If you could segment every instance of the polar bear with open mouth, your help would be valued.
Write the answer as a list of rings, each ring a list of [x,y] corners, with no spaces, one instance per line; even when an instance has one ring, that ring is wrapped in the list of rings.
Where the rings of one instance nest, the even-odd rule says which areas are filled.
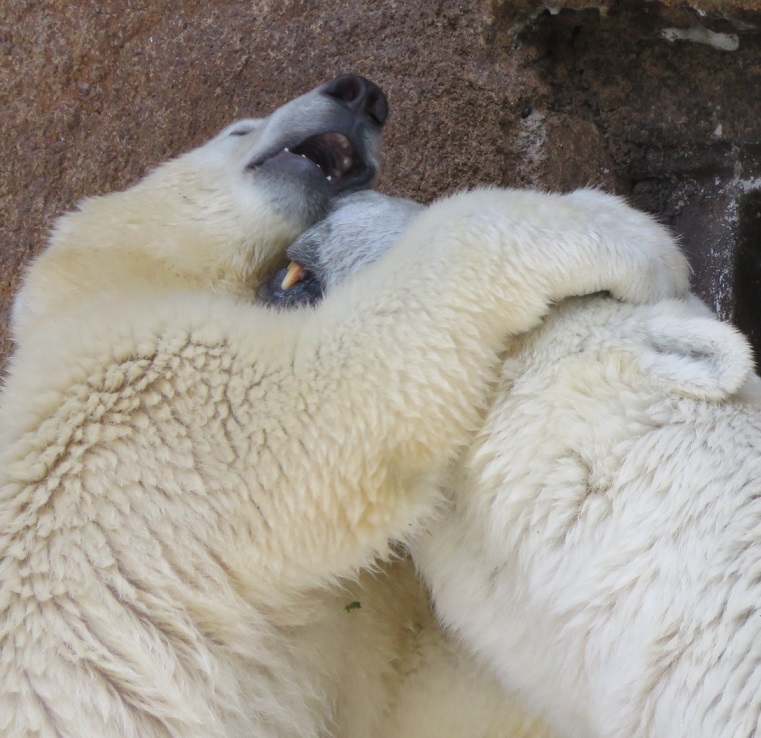
[[[418,217],[386,259],[328,295],[316,310],[282,313],[253,303],[263,277],[283,263],[285,247],[326,212],[334,198],[370,183],[387,108],[384,93],[364,78],[345,75],[289,103],[264,119],[237,122],[200,147],[167,163],[125,191],[87,200],[57,223],[48,248],[31,264],[15,306],[12,325],[18,347],[9,367],[0,409],[0,732],[4,736],[163,738],[389,735],[382,723],[397,669],[395,648],[407,649],[394,630],[365,666],[352,651],[362,632],[342,625],[356,612],[330,588],[387,552],[389,539],[405,540],[431,517],[448,466],[471,440],[510,337],[532,329],[558,299],[605,289],[631,302],[650,302],[685,292],[688,268],[666,231],[615,200],[591,192],[561,196],[483,189],[440,201]]]

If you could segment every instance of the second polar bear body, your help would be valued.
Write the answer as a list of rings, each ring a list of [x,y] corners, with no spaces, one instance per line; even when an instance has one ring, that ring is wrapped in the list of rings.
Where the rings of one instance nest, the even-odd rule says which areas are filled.
[[[428,582],[442,622],[497,673],[505,686],[550,719],[558,734],[582,738],[744,738],[761,734],[761,494],[761,394],[746,341],[692,298],[646,306],[626,305],[604,297],[586,297],[559,304],[535,330],[511,343],[498,388],[480,431],[447,485],[449,506],[432,528],[411,545],[414,559]],[[365,192],[346,199],[328,219],[303,235],[288,252],[313,270],[326,292],[363,268],[403,233],[414,205]]]
[[[502,683],[547,717],[560,734],[580,738],[738,738],[761,735],[761,552],[761,501],[761,405],[746,342],[695,305],[679,303],[634,307],[603,298],[587,298],[564,303],[512,350],[503,368],[502,387],[451,488],[451,508],[413,547],[414,557],[430,587],[439,617],[500,676]]]
[[[0,440],[0,733],[10,738],[96,736],[105,738],[312,737],[335,734],[388,735],[389,686],[400,687],[393,654],[388,679],[375,654],[366,673],[337,628],[335,614],[358,619],[373,608],[345,613],[329,588],[388,550],[388,539],[406,539],[436,508],[443,473],[471,438],[508,337],[534,327],[554,300],[607,288],[632,301],[651,301],[686,290],[686,262],[664,229],[610,197],[584,192],[563,196],[485,189],[440,201],[419,217],[389,256],[328,296],[316,310],[280,315],[249,302],[265,272],[277,264],[287,243],[319,217],[336,186],[318,165],[289,150],[314,133],[341,150],[320,158],[325,167],[340,163],[359,122],[314,130],[314,121],[344,121],[365,83],[353,77],[348,85],[322,87],[266,118],[234,125],[205,145],[164,165],[127,191],[89,200],[57,225],[48,249],[31,265],[13,315],[17,344],[2,397]],[[363,117],[368,136],[353,139],[352,158],[371,148],[377,132]],[[403,631],[387,640],[409,649]]]

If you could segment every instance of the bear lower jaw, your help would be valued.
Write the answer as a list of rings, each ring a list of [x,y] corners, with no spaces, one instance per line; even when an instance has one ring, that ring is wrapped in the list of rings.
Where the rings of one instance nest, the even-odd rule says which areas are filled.
[[[249,165],[249,169],[261,170],[270,174],[277,174],[287,177],[297,176],[307,181],[314,180],[315,185],[321,188],[329,184],[328,180],[320,166],[308,157],[291,152],[287,147],[278,153],[266,159],[254,167]]]

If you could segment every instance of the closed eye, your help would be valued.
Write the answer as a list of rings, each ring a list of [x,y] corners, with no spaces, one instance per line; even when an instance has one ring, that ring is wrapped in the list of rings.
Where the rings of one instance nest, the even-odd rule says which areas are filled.
[[[259,129],[264,121],[258,119],[240,119],[228,125],[222,132],[228,136],[245,136]]]

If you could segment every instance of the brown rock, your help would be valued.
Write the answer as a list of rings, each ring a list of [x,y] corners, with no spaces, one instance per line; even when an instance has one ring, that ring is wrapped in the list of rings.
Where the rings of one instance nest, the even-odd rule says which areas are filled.
[[[737,301],[755,299],[752,285],[761,283],[756,205],[761,187],[761,128],[757,90],[761,81],[761,0],[670,0],[660,3],[566,0],[555,5],[537,0],[470,0],[355,2],[294,0],[147,2],[71,2],[18,0],[0,5],[0,145],[5,166],[0,173],[0,269],[0,305],[5,316],[23,262],[42,247],[53,219],[82,197],[126,187],[160,161],[194,145],[234,118],[264,113],[289,98],[343,71],[367,75],[387,90],[393,111],[386,138],[381,190],[427,200],[448,191],[486,182],[568,189],[591,182],[631,196],[635,203],[657,214],[681,232],[696,267],[696,288],[726,317],[735,316],[751,332],[760,315]],[[0,330],[0,354],[10,350],[6,330]],[[742,279],[735,279],[736,258],[740,258]]]

